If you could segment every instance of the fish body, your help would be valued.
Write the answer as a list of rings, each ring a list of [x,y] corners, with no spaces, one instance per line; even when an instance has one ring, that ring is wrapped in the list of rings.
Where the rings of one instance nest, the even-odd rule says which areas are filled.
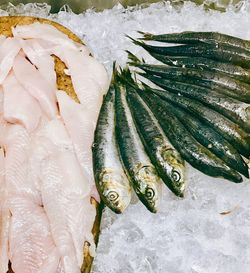
[[[115,114],[114,110],[115,94],[115,90],[113,85],[111,85],[108,92],[105,97],[100,111],[95,132],[94,142],[92,147],[93,157],[93,163],[96,186],[101,197],[107,206],[115,212],[118,213],[122,213],[130,203],[131,197],[131,187],[123,169],[119,156],[115,136]]]
[[[189,45],[167,46],[155,46],[143,43],[144,42],[134,41],[135,44],[139,45],[149,52],[149,53],[153,52],[159,54],[167,56],[185,56],[204,57],[206,58],[224,62],[229,62],[240,66],[246,68],[250,68],[250,52],[242,49],[235,49],[234,47],[223,45],[215,45],[211,44],[207,45]]]
[[[246,40],[244,40],[240,38],[217,32],[197,32],[187,31],[185,32],[175,33],[155,35],[154,34],[139,32],[144,35],[143,36],[142,40],[153,40],[166,43],[170,43],[191,44],[204,44],[223,45],[230,46],[248,51],[250,52],[250,41]]]
[[[236,124],[212,109],[208,108],[199,102],[188,98],[171,93],[165,90],[153,89],[150,88],[150,90],[162,98],[186,110],[193,115],[197,116],[197,117],[211,126],[219,133],[230,143],[243,155],[248,158],[250,154],[250,136]]]
[[[239,172],[248,178],[249,178],[248,167],[244,160],[233,146],[226,140],[225,140],[223,136],[218,133],[212,128],[198,119],[194,116],[190,115],[187,111],[183,111],[182,109],[171,104],[167,102],[166,106],[185,126],[187,130],[191,133],[193,137],[205,147],[206,147],[218,157],[224,161],[229,167]]]
[[[215,72],[222,73],[232,78],[240,80],[244,82],[250,83],[250,71],[239,66],[228,63],[218,61],[202,57],[185,57],[175,56],[177,57],[167,56],[151,52],[150,54],[156,59],[163,63],[167,64],[167,65],[186,68],[195,68],[203,70],[207,70]]]
[[[176,94],[182,95],[199,101],[218,112],[222,114],[229,119],[238,124],[247,132],[250,133],[250,108],[249,104],[244,103],[220,93],[205,87],[202,87],[191,84],[181,82],[177,82],[169,79],[164,79],[151,75],[146,74],[145,77],[160,87]]]
[[[205,87],[216,90],[218,93],[222,93],[229,96],[237,99],[241,101],[249,103],[250,101],[250,85],[246,83],[233,79],[222,74],[202,70],[172,67],[170,67],[163,65],[151,65],[142,63],[140,64],[134,64],[147,73],[153,75],[159,76],[163,78],[175,80],[181,82],[188,83]]]
[[[237,183],[242,182],[242,177],[238,173],[227,166],[222,160],[217,157],[210,151],[205,147],[200,144],[188,131],[183,124],[179,121],[175,115],[168,110],[167,106],[163,100],[154,94],[150,93],[149,90],[145,92],[138,92],[143,99],[148,105],[158,119],[162,128],[175,148],[178,150],[182,157],[194,167],[204,173],[214,177],[224,177],[224,178]]]
[[[137,129],[143,142],[145,148],[151,160],[154,164],[164,183],[168,186],[170,190],[178,196],[183,197],[185,188],[185,167],[184,162],[180,155],[175,148],[174,148],[165,135],[154,116],[145,103],[135,91],[135,90],[128,86],[127,89],[127,100],[134,118]]]
[[[128,106],[126,100],[125,87],[119,83],[115,85],[116,90],[115,95],[115,103],[116,137],[121,158],[127,174],[138,197],[151,212],[156,212],[160,201],[161,185],[161,181],[154,166],[152,164],[144,149],[143,145],[137,132]]]

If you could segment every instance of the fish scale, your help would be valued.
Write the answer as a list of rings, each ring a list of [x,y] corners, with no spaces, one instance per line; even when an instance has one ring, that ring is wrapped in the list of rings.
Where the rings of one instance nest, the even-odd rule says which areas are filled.
[[[116,99],[115,100],[116,137],[121,158],[127,174],[137,195],[144,205],[152,212],[156,212],[159,205],[161,190],[161,181],[154,166],[152,164],[145,151],[137,132],[128,106],[126,100],[125,86],[118,82],[115,86],[116,91],[115,94]]]

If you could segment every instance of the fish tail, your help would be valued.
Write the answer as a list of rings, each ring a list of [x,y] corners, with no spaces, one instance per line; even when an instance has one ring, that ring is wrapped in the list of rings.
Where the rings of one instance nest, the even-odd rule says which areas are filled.
[[[143,36],[144,37],[139,38],[139,40],[152,40],[154,35],[150,33],[141,31],[139,31],[137,32]]]

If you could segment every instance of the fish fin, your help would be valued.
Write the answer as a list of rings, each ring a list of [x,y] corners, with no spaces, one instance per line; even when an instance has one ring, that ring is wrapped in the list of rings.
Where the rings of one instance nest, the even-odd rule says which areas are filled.
[[[124,35],[129,39],[136,45],[140,46],[144,48],[146,45],[143,41],[139,41],[135,39],[128,35]]]
[[[140,38],[137,39],[141,40],[152,40],[152,39],[154,35],[150,33],[146,32],[138,31],[136,31],[144,37]]]

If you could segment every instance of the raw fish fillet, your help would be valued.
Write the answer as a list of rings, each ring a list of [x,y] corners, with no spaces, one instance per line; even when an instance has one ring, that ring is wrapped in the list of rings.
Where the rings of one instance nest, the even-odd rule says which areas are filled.
[[[93,186],[91,195],[98,201],[100,200],[94,182],[92,162],[92,152],[91,150],[94,134],[96,120],[94,115],[88,110],[83,108],[81,104],[77,103],[72,99],[63,91],[57,91],[57,98],[59,106],[60,113],[67,130],[73,143],[76,154],[81,166],[87,174],[87,179]]]
[[[17,123],[21,124],[30,132],[34,131],[38,124],[41,116],[41,111],[40,106],[37,100],[27,92],[21,84],[17,80],[12,71],[7,77],[3,83],[4,97],[4,119],[11,123]]]
[[[29,170],[30,139],[26,129],[19,125],[9,125],[5,145],[6,154],[5,167],[5,177],[8,201],[7,204],[11,214],[9,233],[9,258],[15,273],[34,273],[38,272],[45,273],[54,273],[59,263],[59,256],[52,238],[50,230],[49,222],[42,205],[42,201],[40,192],[37,187],[38,182]],[[51,268],[51,271],[39,271],[41,267],[45,267],[45,264],[47,268]]]
[[[29,25],[18,25],[12,28],[12,32],[14,37],[16,37],[24,39],[30,39],[32,38],[41,39],[52,42],[55,44],[75,49],[82,49],[83,45],[77,43],[72,40],[65,34],[55,28],[54,26],[37,22]]]
[[[14,73],[19,83],[36,99],[37,99],[42,109],[51,120],[58,114],[57,108],[56,101],[56,89],[51,86],[44,79],[38,70],[27,60],[21,55],[18,55],[15,60],[13,67]]]
[[[65,273],[73,273],[80,272],[80,267],[83,262],[83,246],[86,239],[91,245],[94,250],[94,243],[91,231],[96,214],[95,207],[90,204],[90,185],[84,177],[79,163],[75,154],[73,145],[61,120],[56,119],[49,122],[39,134],[37,141],[40,146],[36,145],[38,148],[37,154],[39,154],[41,162],[41,190],[44,207],[49,219],[54,240],[59,250]]]
[[[16,57],[20,50],[20,46],[19,39],[11,38],[6,38],[5,40],[1,40],[0,43],[0,84],[2,84],[12,67],[15,57]]]
[[[7,204],[7,193],[5,179],[5,171],[4,152],[2,146],[0,149],[0,273],[4,273],[7,272],[8,268],[9,257],[8,256],[8,235],[9,229],[10,213]]]
[[[103,94],[107,91],[109,83],[108,76],[106,71],[104,67],[92,57],[87,55],[83,53],[68,49],[65,49],[63,52],[64,60],[67,67],[72,80],[73,86],[79,100],[85,109],[92,113],[95,121],[96,121],[98,116],[99,111],[101,106]]]
[[[53,57],[51,56],[50,55],[48,51],[41,46],[41,40],[40,42],[36,39],[31,39],[29,40],[21,40],[21,46],[25,54],[32,63],[34,65],[35,65],[38,70],[46,81],[50,84],[52,88],[56,88],[56,75],[54,67],[55,66]]]

